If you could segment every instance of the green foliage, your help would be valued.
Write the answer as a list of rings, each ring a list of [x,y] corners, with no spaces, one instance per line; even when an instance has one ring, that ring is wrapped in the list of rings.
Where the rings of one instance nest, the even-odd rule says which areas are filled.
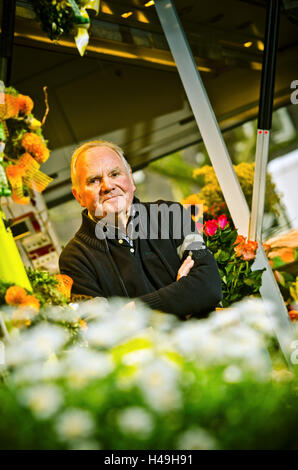
[[[189,194],[189,186],[195,184],[195,181],[192,175],[194,168],[190,165],[185,162],[182,157],[180,153],[175,153],[168,156],[150,163],[148,168],[156,173],[169,178],[174,188],[176,188],[179,192],[181,199],[185,197]]]
[[[69,2],[64,0],[55,0],[51,1],[45,0],[30,0],[33,6],[35,12],[42,25],[42,28],[52,40],[57,40],[64,34],[68,34],[74,26],[76,21],[74,10]],[[85,2],[80,0],[76,0],[79,7]]]
[[[296,426],[298,416],[297,405],[297,396],[292,387],[287,384],[275,384],[271,382],[256,382],[248,378],[239,384],[222,384],[223,367],[208,371],[196,367],[190,363],[185,363],[181,381],[187,381],[188,374],[192,374],[195,380],[192,384],[182,385],[184,408],[183,415],[179,409],[161,415],[151,410],[144,401],[138,389],[133,386],[121,391],[116,385],[121,370],[104,380],[94,380],[77,389],[68,387],[63,381],[59,387],[71,409],[88,410],[95,422],[95,431],[89,444],[89,448],[96,445],[104,449],[177,449],[180,436],[187,430],[203,429],[206,434],[214,439],[220,449],[297,449]],[[17,396],[18,390],[14,387],[8,388],[0,388],[1,417],[0,426],[0,449],[70,449],[79,447],[75,440],[71,441],[59,439],[55,432],[54,419],[39,419],[27,408],[19,403]],[[154,432],[148,435],[135,432],[124,432],[116,420],[123,410],[136,406],[152,417]],[[197,439],[197,449],[204,449],[204,442],[199,442],[200,430]],[[84,444],[88,449],[88,439]]]
[[[26,271],[31,284],[33,290],[33,294],[39,299],[41,307],[43,307],[46,305],[65,305],[68,303],[66,298],[57,288],[58,282],[55,276],[51,275],[47,272],[43,272],[38,270],[32,270],[31,268],[27,268]],[[5,296],[7,289],[15,284],[11,283],[7,283],[0,280],[0,305],[6,305]],[[26,291],[29,296],[32,292]]]
[[[222,282],[223,302],[222,300],[223,307],[227,307],[234,302],[238,301],[249,295],[258,295],[262,280],[263,269],[252,271],[251,267],[254,261],[254,257],[249,260],[244,260],[243,257],[236,257],[235,244],[237,237],[237,231],[232,229],[227,225],[224,229],[218,228],[213,236],[207,236],[205,233],[206,246],[213,254],[217,263]]]
[[[0,305],[2,305],[6,303],[5,300],[5,296],[7,289],[13,285],[14,284],[3,282],[1,279],[0,282]]]
[[[5,151],[9,157],[16,160],[24,153],[24,149],[21,144],[23,138],[26,133],[31,132],[30,128],[29,123],[27,124],[25,120],[18,121],[15,119],[7,119],[6,122],[9,133],[10,138],[7,140],[6,145]]]
[[[283,297],[287,305],[293,309],[298,311],[298,277],[292,274],[285,271],[281,271],[275,270],[275,276],[280,286]]]
[[[45,272],[28,268],[27,270],[27,274],[33,289],[34,294],[40,301],[42,307],[47,304],[52,305],[63,305],[67,304],[67,300],[65,296],[57,289],[58,282],[55,276],[51,275],[47,272]]]

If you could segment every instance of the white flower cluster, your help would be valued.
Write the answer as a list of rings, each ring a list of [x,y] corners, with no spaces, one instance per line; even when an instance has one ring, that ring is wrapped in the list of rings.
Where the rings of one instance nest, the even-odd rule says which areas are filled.
[[[250,299],[241,302],[228,309],[212,313],[210,317],[201,321],[191,320],[172,332],[172,339],[175,346],[183,355],[194,360],[199,360],[201,364],[212,365],[229,365],[234,363],[240,365],[246,370],[253,371],[261,376],[267,376],[271,369],[271,361],[266,346],[266,338],[274,335],[276,326],[274,318],[269,316],[263,302],[257,299]]]
[[[256,300],[243,301],[229,309],[213,313],[207,320],[192,319],[182,324],[175,316],[152,312],[138,302],[135,309],[123,309],[123,300],[117,299],[108,303],[95,300],[61,309],[53,308],[48,310],[48,318],[58,321],[67,321],[79,317],[87,320],[87,329],[81,331],[82,343],[65,348],[70,336],[66,329],[49,323],[42,323],[23,331],[8,344],[6,353],[7,365],[13,368],[9,380],[19,389],[18,398],[21,405],[29,408],[37,419],[53,419],[53,427],[61,442],[68,442],[70,448],[93,449],[101,447],[94,437],[97,421],[90,411],[76,407],[68,408],[64,387],[77,388],[83,387],[93,380],[103,380],[113,373],[116,389],[120,390],[136,386],[144,399],[144,406],[126,406],[115,411],[116,422],[120,431],[141,440],[145,439],[153,433],[156,425],[155,416],[183,409],[182,376],[185,384],[194,382],[195,378],[191,371],[183,375],[182,363],[189,361],[196,363],[201,367],[223,366],[222,380],[230,384],[243,381],[247,371],[262,379],[267,378],[272,368],[270,358],[266,348],[266,338],[274,333],[276,326],[273,320],[267,314],[262,301]],[[177,449],[218,449],[218,443],[207,431],[196,426],[180,434],[177,439]],[[124,373],[117,375],[119,365]],[[58,385],[62,380],[67,386]]]

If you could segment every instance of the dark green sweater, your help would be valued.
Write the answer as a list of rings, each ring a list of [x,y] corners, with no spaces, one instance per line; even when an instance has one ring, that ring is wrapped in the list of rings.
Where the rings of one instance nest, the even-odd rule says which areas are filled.
[[[71,276],[74,282],[72,290],[73,294],[110,298],[116,296],[140,299],[152,308],[177,315],[183,319],[187,314],[200,318],[205,316],[222,300],[221,282],[216,263],[212,254],[206,248],[200,249],[191,249],[195,263],[188,276],[183,277],[176,281],[177,272],[182,263],[189,253],[188,248],[178,256],[177,249],[183,243],[185,232],[181,238],[174,238],[172,227],[170,227],[170,237],[166,239],[154,239],[150,238],[134,240],[133,248],[124,238],[109,239],[98,239],[95,234],[96,223],[89,218],[86,209],[82,214],[82,225],[74,237],[66,246],[61,254],[59,262],[61,273]],[[149,220],[149,208],[151,203],[142,203],[146,208]],[[153,204],[172,204],[164,201],[158,201]],[[156,219],[155,224],[161,223]]]

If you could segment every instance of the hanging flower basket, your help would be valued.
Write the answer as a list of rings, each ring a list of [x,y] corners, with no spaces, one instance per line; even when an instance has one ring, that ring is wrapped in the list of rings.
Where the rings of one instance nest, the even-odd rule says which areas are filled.
[[[90,19],[87,10],[93,10],[97,15],[99,11],[100,0],[30,0],[35,12],[38,20],[40,21],[43,29],[51,40],[59,40],[62,35],[71,33],[69,32],[75,29],[75,40],[79,53],[83,56],[89,41],[89,37],[88,30],[90,26]]]
[[[46,141],[43,136],[41,128],[44,122],[48,111],[48,107],[42,123],[36,119],[32,113],[34,103],[30,97],[18,93],[13,87],[0,91],[0,196],[11,196],[14,201],[21,204],[27,204],[30,200],[29,193],[29,189],[33,189],[41,193],[53,179],[39,171],[40,165],[48,159],[50,154]]]

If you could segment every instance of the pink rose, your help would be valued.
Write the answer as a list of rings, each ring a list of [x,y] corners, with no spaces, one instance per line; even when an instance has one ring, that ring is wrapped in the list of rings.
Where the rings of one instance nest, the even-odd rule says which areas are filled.
[[[224,229],[229,223],[227,219],[227,216],[225,214],[221,214],[223,215],[220,215],[217,219],[218,226],[222,229]]]
[[[216,233],[218,226],[217,220],[213,219],[212,220],[206,221],[205,226],[205,234],[208,236],[212,236]]]

